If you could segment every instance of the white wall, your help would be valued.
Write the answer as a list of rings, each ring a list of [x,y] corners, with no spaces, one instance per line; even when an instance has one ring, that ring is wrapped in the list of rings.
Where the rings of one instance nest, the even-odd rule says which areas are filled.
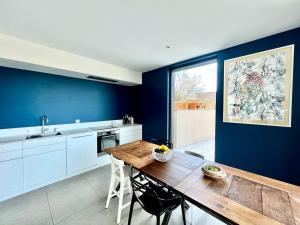
[[[87,75],[91,75],[118,80],[128,85],[141,84],[142,82],[142,74],[139,72],[133,71],[126,68],[91,59],[56,49],[37,44],[12,37],[6,35],[0,34],[0,66],[31,70],[41,72],[51,73],[53,74],[83,78],[87,77]]]

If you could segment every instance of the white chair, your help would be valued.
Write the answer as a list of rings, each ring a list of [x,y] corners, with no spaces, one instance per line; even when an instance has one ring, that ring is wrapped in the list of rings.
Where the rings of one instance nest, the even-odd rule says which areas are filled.
[[[121,210],[130,205],[130,202],[123,205],[123,199],[124,191],[128,189],[130,194],[131,192],[131,187],[130,180],[128,174],[129,171],[127,170],[124,171],[124,161],[116,159],[111,154],[111,180],[108,195],[106,204],[106,208],[108,208],[110,201],[110,199],[116,196],[119,198],[118,210],[117,219],[117,224],[119,224],[121,219]],[[116,185],[114,184],[119,184],[119,190],[117,191],[114,186]]]

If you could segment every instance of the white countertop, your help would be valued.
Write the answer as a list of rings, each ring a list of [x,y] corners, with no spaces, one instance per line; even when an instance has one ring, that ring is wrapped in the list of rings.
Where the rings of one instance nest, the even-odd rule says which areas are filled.
[[[2,137],[0,137],[0,144],[2,144],[12,142],[22,141],[27,140],[32,140],[37,138],[30,139],[26,139],[27,136],[36,134],[38,133],[29,133],[31,134],[14,135]],[[74,134],[91,132],[95,132],[96,131],[89,128],[75,128],[77,129],[72,129],[60,130],[56,131],[61,133],[61,135],[70,135]],[[141,126],[141,124],[117,124],[119,125],[114,125],[114,127],[119,128],[131,127],[136,126]],[[45,136],[46,137],[41,137],[39,138],[44,138],[49,137],[51,136]],[[56,137],[54,136],[52,136],[52,137]]]
[[[14,142],[26,140],[26,135],[17,135],[19,136],[15,136],[1,137],[0,140],[0,144],[5,143]]]

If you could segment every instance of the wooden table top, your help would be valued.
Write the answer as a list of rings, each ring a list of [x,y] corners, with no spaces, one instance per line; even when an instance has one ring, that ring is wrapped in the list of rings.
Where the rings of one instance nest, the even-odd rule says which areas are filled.
[[[143,141],[138,141],[106,150],[107,153],[112,154],[117,158],[121,159],[128,164],[132,165],[143,172],[147,175],[168,185],[183,195],[194,204],[223,221],[229,224],[255,224],[260,225],[277,224],[300,225],[300,187],[251,173],[224,165],[218,164],[226,171],[227,175],[225,179],[217,181],[207,178],[202,174],[201,169],[202,165],[211,162],[176,151],[173,157],[170,161],[163,163],[157,161],[152,158],[152,150],[156,145]]]

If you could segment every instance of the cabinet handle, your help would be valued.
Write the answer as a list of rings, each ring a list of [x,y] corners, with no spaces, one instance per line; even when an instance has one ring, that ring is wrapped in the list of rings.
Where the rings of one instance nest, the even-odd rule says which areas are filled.
[[[85,135],[73,137],[71,138],[79,138],[92,136],[92,134],[87,134],[89,135]]]

